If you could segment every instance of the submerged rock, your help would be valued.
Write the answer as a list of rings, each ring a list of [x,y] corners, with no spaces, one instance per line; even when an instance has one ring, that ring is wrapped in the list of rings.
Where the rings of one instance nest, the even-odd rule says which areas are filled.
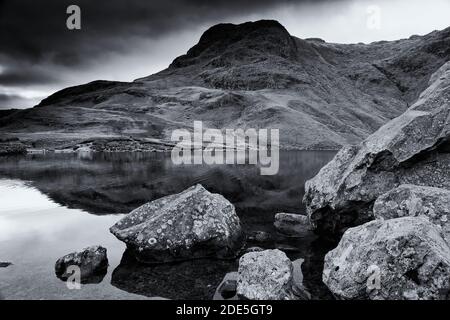
[[[387,299],[391,300],[422,299],[447,299],[450,288],[450,248],[442,236],[438,228],[424,217],[404,217],[388,220],[375,220],[354,228],[348,229],[344,234],[338,246],[326,255],[323,276],[323,281],[336,297],[343,299]]]
[[[237,261],[233,260],[203,259],[198,259],[167,264],[144,264],[136,260],[136,256],[126,249],[119,265],[112,273],[111,280],[111,284],[115,287],[123,291],[148,297],[162,297],[167,299],[180,300],[212,300],[216,290],[222,281],[225,274],[227,274],[237,269]]]
[[[293,253],[302,251],[297,247],[292,245],[280,243],[279,244],[275,244],[275,248],[286,253]]]
[[[305,237],[311,234],[311,232],[313,229],[311,225],[307,216],[299,214],[287,213],[276,213],[275,218],[274,225],[278,232],[284,235],[294,237]]]
[[[393,189],[377,198],[373,208],[374,216],[377,218],[391,219],[406,216],[417,216],[422,215],[426,216],[435,224],[441,227],[444,232],[447,243],[450,239],[450,190],[438,188],[412,185],[402,185],[397,188]]]
[[[304,200],[310,220],[318,232],[324,234],[340,234],[347,228],[369,221],[373,218],[372,207],[375,200],[381,195],[402,184],[412,184],[450,189],[450,180],[448,174],[450,170],[450,61],[437,71],[431,78],[428,89],[423,92],[415,104],[402,115],[389,122],[357,146],[344,147],[314,178],[306,182]]]
[[[0,268],[5,268],[11,265],[13,264],[9,262],[1,262],[0,260]]]
[[[303,278],[302,266],[304,262],[304,259],[300,258],[292,262],[293,267],[293,271],[292,290],[295,296],[296,296],[301,300],[309,300],[311,299],[311,295],[308,291],[304,285],[303,280],[304,276]]]
[[[272,239],[271,235],[267,232],[263,231],[252,231],[248,236],[247,240],[251,242],[253,242],[262,243],[271,241]]]
[[[57,260],[55,267],[55,272],[58,278],[65,281],[71,276],[73,275],[74,271],[71,267],[76,266],[80,268],[81,283],[100,283],[103,279],[107,272],[108,264],[107,253],[107,249],[100,246],[91,246],[80,251],[71,253]]]
[[[292,263],[286,255],[281,251],[276,249],[274,250],[267,250],[260,252],[256,252],[248,253],[242,256],[239,261],[237,292],[238,296],[243,299],[256,300],[289,300],[295,298],[292,291],[293,267]]]
[[[198,184],[178,194],[167,196],[148,203],[134,210],[109,229],[118,239],[126,243],[128,248],[136,257],[139,261],[149,263],[159,263],[200,258],[211,257],[223,259],[236,257],[244,244],[244,238],[239,219],[232,204],[221,195],[211,193]]]
[[[237,284],[238,272],[231,272],[226,274],[224,278],[218,287],[214,295],[213,300],[236,300],[238,299],[237,294]]]
[[[252,252],[260,252],[266,250],[262,248],[257,246],[253,246],[248,248],[247,247],[244,251],[244,254]]]

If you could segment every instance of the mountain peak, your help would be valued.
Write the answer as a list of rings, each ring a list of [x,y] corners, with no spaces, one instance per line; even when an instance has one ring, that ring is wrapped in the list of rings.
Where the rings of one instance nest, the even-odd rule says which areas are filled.
[[[290,36],[288,32],[278,21],[274,20],[259,20],[252,22],[246,22],[241,24],[223,23],[215,25],[206,30],[203,34],[200,39],[199,44],[209,44],[218,41],[229,40],[227,39],[241,37],[248,33],[258,31],[271,32],[280,31],[288,36]]]
[[[198,43],[185,54],[175,59],[169,68],[176,68],[188,66],[196,63],[210,60],[226,53],[233,56],[248,56],[251,50],[250,56],[261,54],[276,55],[285,58],[291,58],[295,56],[296,50],[295,42],[287,31],[278,21],[272,20],[261,20],[253,22],[246,22],[241,24],[221,23],[213,26],[203,33]]]

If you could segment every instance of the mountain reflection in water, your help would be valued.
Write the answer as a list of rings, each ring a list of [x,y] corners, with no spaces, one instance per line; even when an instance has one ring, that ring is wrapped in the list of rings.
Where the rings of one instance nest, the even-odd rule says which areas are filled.
[[[315,175],[334,155],[334,151],[292,151],[280,153],[280,169],[278,174],[273,176],[262,176],[256,166],[248,165],[185,165],[181,166],[172,164],[170,154],[164,153],[95,153],[30,155],[26,157],[8,157],[0,161],[0,176],[28,181],[35,187],[54,201],[69,208],[77,208],[95,214],[126,213],[147,202],[167,195],[180,192],[196,183],[200,183],[211,192],[220,193],[235,205],[238,213],[244,224],[264,224],[273,220],[272,213],[281,212],[300,212],[305,211],[301,202],[304,191],[304,182]]]
[[[313,295],[327,295],[320,280],[323,260],[323,256],[329,248],[313,237],[309,239],[296,239],[283,237],[276,233],[273,226],[274,214],[278,212],[304,212],[302,201],[305,181],[314,176],[334,155],[333,151],[288,151],[280,153],[280,172],[273,176],[261,176],[259,168],[251,165],[190,165],[178,166],[173,164],[168,153],[90,153],[68,154],[39,154],[20,157],[5,157],[0,160],[0,178],[25,181],[27,185],[38,190],[63,208],[77,209],[82,216],[72,232],[69,224],[63,226],[63,217],[55,212],[65,210],[54,208],[38,212],[47,216],[41,219],[62,219],[59,224],[53,222],[51,230],[38,230],[45,235],[45,248],[31,248],[42,245],[38,241],[30,243],[23,234],[23,245],[43,254],[35,258],[27,256],[28,262],[38,266],[43,274],[40,279],[46,279],[53,271],[50,267],[62,253],[68,253],[79,246],[87,244],[108,243],[108,256],[112,257],[108,275],[99,288],[104,288],[106,297],[119,296],[115,288],[131,293],[151,297],[157,296],[174,299],[211,298],[217,286],[227,272],[237,270],[237,261],[198,260],[173,264],[150,266],[139,264],[123,250],[123,245],[108,232],[108,226],[112,225],[111,219],[101,220],[117,213],[126,213],[147,202],[167,195],[179,192],[199,182],[209,191],[221,194],[234,204],[246,232],[265,231],[272,236],[266,243],[252,243],[248,245],[269,248],[292,246],[298,249],[288,254],[291,259],[304,258],[305,283],[310,287]],[[20,279],[23,275],[19,274],[22,257],[19,252],[15,255],[10,243],[21,244],[21,233],[15,232],[15,239],[0,244],[11,246],[6,252],[18,270],[10,269],[3,274],[13,287],[16,278]],[[64,233],[77,233],[77,241],[64,240],[57,229],[58,224],[68,230]],[[96,240],[92,239],[93,232],[79,228],[92,220],[92,229],[96,229]],[[27,298],[39,298],[45,288],[34,288],[36,293]],[[17,191],[18,199],[9,200],[23,203]],[[33,286],[34,276],[26,285]],[[80,297],[87,297],[82,293],[76,293]],[[94,298],[97,294],[85,293]],[[8,299],[8,289],[3,293]],[[99,218],[94,221],[88,215]],[[51,282],[53,287],[58,287],[57,283]],[[26,225],[21,232],[26,233]]]

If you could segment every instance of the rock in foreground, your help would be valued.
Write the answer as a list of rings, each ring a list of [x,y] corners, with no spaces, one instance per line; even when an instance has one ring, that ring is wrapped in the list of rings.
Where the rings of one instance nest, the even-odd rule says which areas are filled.
[[[113,226],[110,230],[118,239],[126,243],[128,248],[139,261],[147,263],[160,263],[209,257],[224,259],[236,257],[243,246],[244,239],[239,218],[236,214],[234,206],[220,194],[212,194],[200,185],[196,185],[178,194],[167,196],[148,203],[134,210]]]
[[[369,221],[373,218],[372,207],[375,200],[381,195],[402,184],[412,184],[450,189],[450,181],[448,173],[450,169],[450,121],[450,61],[432,76],[428,87],[421,95],[415,104],[402,115],[383,126],[358,146],[344,147],[331,162],[321,169],[317,176],[306,182],[304,199],[311,222],[320,233],[327,234],[339,234],[347,228]]]
[[[278,232],[284,235],[294,237],[305,237],[311,234],[312,228],[309,222],[308,217],[300,214],[286,213],[276,213],[275,218],[274,225]]]
[[[253,252],[245,254],[240,258],[239,265],[237,291],[238,296],[243,299],[256,300],[286,300],[295,299],[292,291],[293,273],[293,267],[292,263],[289,259],[282,251],[276,249],[274,250],[267,250],[260,252]]]
[[[376,218],[391,219],[406,216],[417,216],[422,215],[426,216],[435,224],[441,227],[444,232],[446,240],[450,241],[450,190],[438,188],[412,185],[402,185],[384,194],[377,199],[374,205],[373,211]]]
[[[450,288],[450,248],[443,238],[438,228],[424,217],[405,217],[389,220],[376,220],[357,227],[348,229],[344,234],[338,246],[326,255],[323,276],[323,281],[338,299],[379,299],[396,300],[419,299],[447,299]]]
[[[81,283],[100,283],[107,272],[108,264],[107,253],[107,249],[100,246],[91,246],[80,251],[71,253],[57,260],[55,267],[55,272],[58,278],[65,281],[75,272],[71,267],[76,266],[80,268]]]

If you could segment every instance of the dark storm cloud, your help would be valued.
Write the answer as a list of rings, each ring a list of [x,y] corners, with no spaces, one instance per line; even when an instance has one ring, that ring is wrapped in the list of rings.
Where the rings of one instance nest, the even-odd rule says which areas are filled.
[[[28,67],[10,67],[1,73],[0,74],[0,84],[6,86],[24,86],[31,85],[36,83],[43,84],[49,84],[56,83],[61,80],[56,76],[50,73],[46,70],[39,69],[37,70],[30,66]]]
[[[0,105],[7,103],[13,100],[13,99],[17,99],[21,97],[15,95],[11,95],[1,94],[0,92]]]
[[[27,72],[27,65],[40,65],[48,69],[48,80],[52,80],[50,69],[54,66],[74,67],[95,63],[97,59],[106,53],[127,51],[142,38],[153,39],[163,37],[168,33],[211,21],[223,19],[238,14],[248,14],[260,9],[265,9],[288,2],[311,2],[307,0],[300,1],[290,0],[221,0],[217,1],[197,0],[111,0],[107,1],[75,0],[0,0],[0,67],[9,68],[10,72],[0,76],[0,85],[26,83],[39,80],[39,73]],[[71,31],[66,28],[66,8],[72,4],[80,5],[82,16],[82,30]]]
[[[25,98],[18,95],[9,95],[0,93],[0,111],[3,110],[13,109],[18,108],[22,108],[22,106],[26,104],[31,105],[35,105],[42,99],[40,98]]]

